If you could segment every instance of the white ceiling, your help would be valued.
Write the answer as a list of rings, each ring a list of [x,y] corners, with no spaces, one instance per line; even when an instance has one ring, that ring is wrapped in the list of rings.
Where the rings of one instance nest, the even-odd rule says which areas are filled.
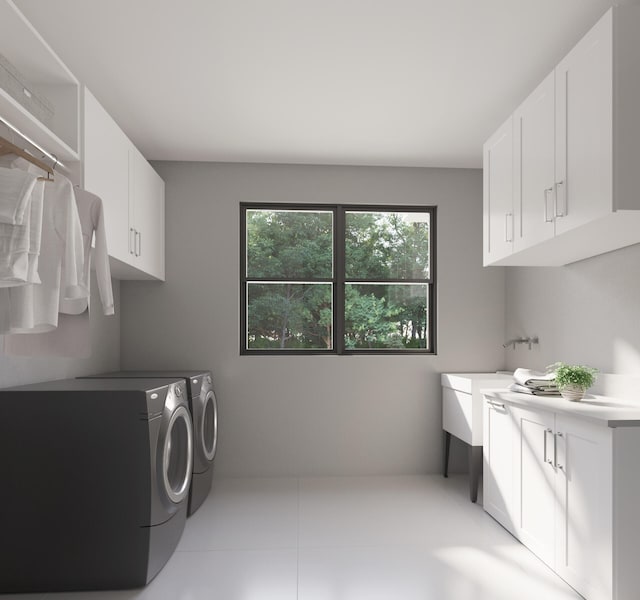
[[[15,0],[18,6],[80,80],[88,86],[148,159],[242,162],[467,167],[481,167],[481,147],[484,140],[612,3],[600,0],[69,0]]]

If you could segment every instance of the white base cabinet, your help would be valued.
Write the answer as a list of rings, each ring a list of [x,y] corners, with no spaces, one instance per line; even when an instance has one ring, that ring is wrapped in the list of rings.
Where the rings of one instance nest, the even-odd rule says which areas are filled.
[[[87,88],[84,88],[84,187],[102,198],[104,208],[108,250],[111,258],[111,269],[113,276],[119,279],[148,279],[165,280],[165,261],[164,182]]]
[[[553,491],[555,486],[554,447],[554,414],[541,411],[534,411],[515,406],[511,407],[515,430],[513,452],[516,468],[514,498],[514,512],[516,536],[542,560],[553,568],[555,564],[555,523],[556,495]]]
[[[609,427],[561,412],[555,412],[528,405],[523,401],[514,403],[488,394],[485,398],[485,425],[484,498],[485,510],[506,528],[587,600],[637,600],[640,596],[640,572],[634,559],[640,548],[640,519],[637,512],[640,499],[640,474],[636,463],[640,454],[640,426]]]
[[[484,429],[483,456],[483,506],[486,511],[510,532],[515,536],[515,501],[514,497],[515,487],[515,463],[513,449],[516,433],[514,417],[512,413],[513,407],[506,403],[485,398],[483,425]]]

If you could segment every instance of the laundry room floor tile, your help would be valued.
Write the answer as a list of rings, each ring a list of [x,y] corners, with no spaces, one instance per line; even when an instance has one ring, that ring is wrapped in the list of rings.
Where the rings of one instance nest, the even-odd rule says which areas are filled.
[[[463,541],[469,537],[469,529],[475,526],[472,513],[468,506],[469,502],[451,495],[451,491],[437,479],[409,477],[392,477],[378,478],[365,477],[361,478],[306,478],[300,480],[300,524],[299,547],[317,547],[405,545],[427,544],[438,545],[454,543],[456,539]],[[453,521],[460,525],[454,528],[449,525]]]
[[[235,550],[230,551],[196,552],[177,552],[153,581],[144,589],[97,592],[85,592],[50,594],[46,600],[297,600],[297,552],[293,550]]]
[[[207,600],[515,600],[581,600],[580,596],[482,510],[482,505],[469,502],[467,476],[453,476],[448,479],[435,475],[410,477],[339,477],[288,479],[231,479],[215,481],[210,496],[195,515],[188,519],[179,548],[149,587],[136,590],[50,594],[43,596],[0,596],[0,600]]]
[[[300,549],[299,559],[299,579],[298,600],[515,600],[540,600],[583,600],[541,563],[537,564],[518,554],[510,556],[511,548],[468,548],[460,546],[439,553],[425,548],[385,547]]]
[[[269,479],[230,479],[214,480],[210,495],[197,512],[188,519],[184,532],[178,547],[178,551],[200,551],[228,549],[297,548],[298,481],[292,478],[271,478]]]

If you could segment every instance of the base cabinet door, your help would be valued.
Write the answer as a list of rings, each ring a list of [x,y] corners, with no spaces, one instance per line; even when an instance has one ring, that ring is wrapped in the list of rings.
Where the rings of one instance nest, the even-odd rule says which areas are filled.
[[[557,445],[556,479],[557,515],[556,556],[555,571],[580,593],[590,600],[612,599],[613,560],[612,491],[612,430],[579,420],[557,415],[555,424]]]
[[[514,442],[514,424],[512,412],[512,406],[485,398],[484,406],[483,477],[483,496],[484,510],[512,533],[514,533],[513,510],[514,476],[513,446]]]
[[[556,474],[554,464],[556,447],[554,443],[554,413],[530,410],[520,407],[513,407],[512,411],[516,425],[514,452],[517,476],[514,499],[515,506],[516,536],[543,561],[553,568],[555,561],[555,518],[556,504],[554,492]]]

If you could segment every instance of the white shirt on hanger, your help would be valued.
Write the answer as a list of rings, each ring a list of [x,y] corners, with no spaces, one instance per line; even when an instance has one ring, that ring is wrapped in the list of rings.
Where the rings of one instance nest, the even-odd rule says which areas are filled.
[[[92,255],[95,268],[97,282],[104,314],[109,315],[114,314],[114,303],[111,278],[102,201],[98,196],[75,186],[74,191],[83,237],[84,265],[82,284],[90,293],[90,275]],[[59,312],[71,315],[78,315],[88,309],[90,296],[78,298],[61,298]],[[91,244],[95,238],[95,247],[92,252]]]
[[[87,298],[89,293],[84,278],[84,253],[81,227],[75,200],[72,183],[60,173],[56,173],[54,181],[45,184],[44,188],[41,250],[38,271],[41,281],[38,285],[30,284],[5,290],[8,294],[8,304],[5,297],[0,298],[0,311],[5,311],[0,317],[1,333],[36,333],[50,331],[57,327],[60,298]]]

